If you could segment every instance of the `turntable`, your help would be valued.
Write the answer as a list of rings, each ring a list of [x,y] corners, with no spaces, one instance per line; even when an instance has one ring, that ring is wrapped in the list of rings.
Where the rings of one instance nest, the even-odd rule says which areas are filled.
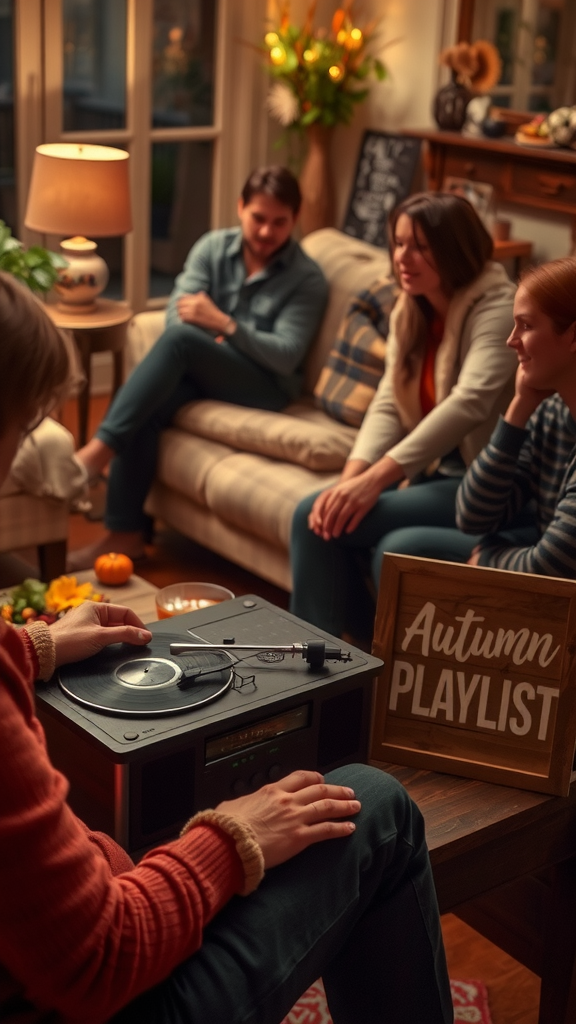
[[[353,647],[344,647],[334,638],[260,598],[250,595],[149,625],[154,638],[145,649],[116,644],[79,664],[62,667],[49,684],[37,684],[37,711],[47,735],[52,761],[70,780],[70,805],[91,828],[108,832],[135,857],[163,839],[174,837],[194,811],[255,789],[298,768],[326,770],[367,758],[373,679],[382,662]]]

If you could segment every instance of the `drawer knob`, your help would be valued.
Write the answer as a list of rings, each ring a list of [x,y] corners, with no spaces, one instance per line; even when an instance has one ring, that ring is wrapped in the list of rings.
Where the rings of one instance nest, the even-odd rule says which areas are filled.
[[[468,177],[475,176],[476,172],[476,166],[473,162],[468,162],[464,164],[464,170]]]

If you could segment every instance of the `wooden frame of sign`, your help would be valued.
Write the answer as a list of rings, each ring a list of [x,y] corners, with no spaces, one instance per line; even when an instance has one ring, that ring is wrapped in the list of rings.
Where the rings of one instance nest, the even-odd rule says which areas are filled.
[[[576,737],[576,582],[560,579],[398,555],[384,555],[372,653],[385,662],[377,681],[371,748],[371,760],[394,762],[552,794],[567,795],[570,786]]]

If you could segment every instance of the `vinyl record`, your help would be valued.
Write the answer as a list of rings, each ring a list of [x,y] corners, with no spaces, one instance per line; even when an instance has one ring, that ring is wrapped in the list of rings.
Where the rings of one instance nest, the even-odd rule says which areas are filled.
[[[183,712],[217,699],[230,688],[233,677],[233,659],[224,651],[191,652],[180,656],[170,655],[170,643],[181,641],[182,636],[157,632],[148,646],[136,648],[125,644],[111,645],[96,655],[82,662],[60,667],[58,674],[60,688],[72,699],[95,710],[136,717]]]

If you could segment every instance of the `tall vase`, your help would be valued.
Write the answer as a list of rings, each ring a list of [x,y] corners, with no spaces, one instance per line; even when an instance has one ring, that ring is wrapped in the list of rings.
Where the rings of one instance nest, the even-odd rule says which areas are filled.
[[[444,130],[461,131],[466,118],[466,110],[468,103],[472,97],[472,93],[463,85],[457,81],[455,73],[452,71],[452,82],[440,89],[434,100],[433,113],[436,121],[440,129]]]
[[[317,229],[333,225],[334,217],[334,191],[330,158],[330,150],[333,132],[332,128],[316,124],[312,124],[306,130],[308,150],[300,176],[299,182],[302,195],[302,202],[299,221],[302,237]]]

